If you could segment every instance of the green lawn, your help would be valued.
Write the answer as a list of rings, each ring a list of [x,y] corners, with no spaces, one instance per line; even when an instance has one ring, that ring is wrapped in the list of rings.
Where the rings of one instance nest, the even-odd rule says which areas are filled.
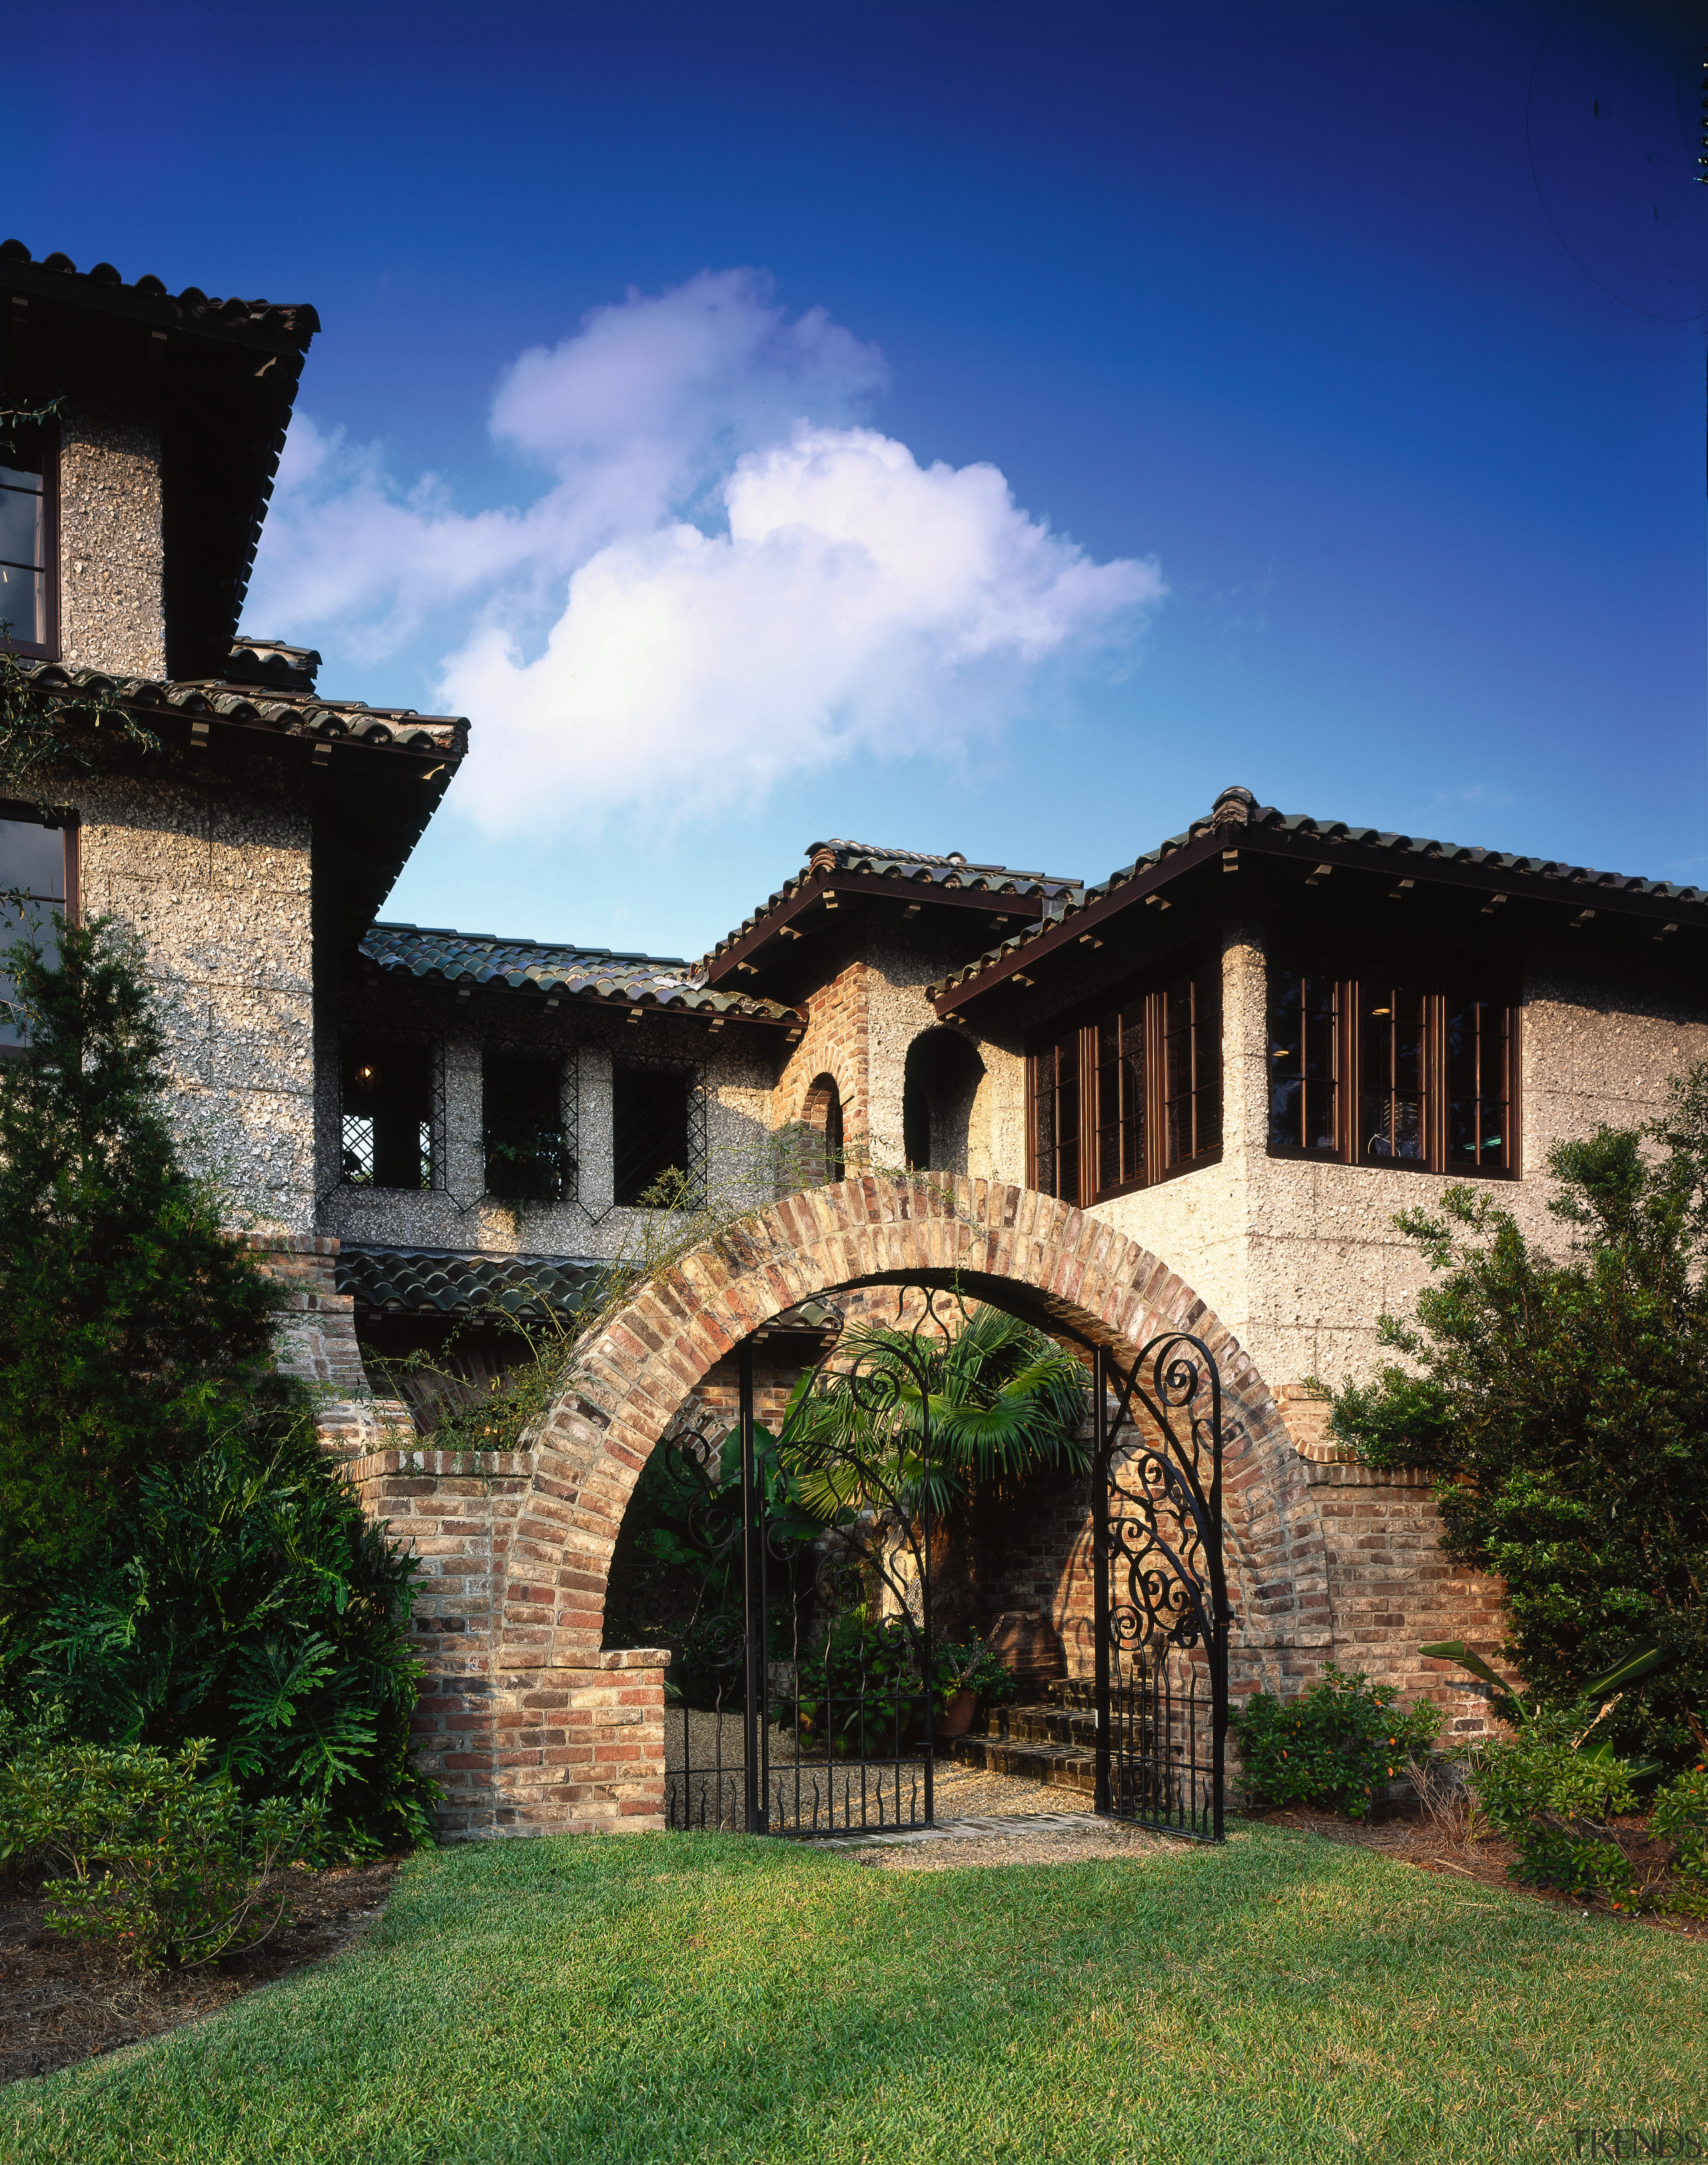
[[[406,1867],[382,1927],[357,1952],[246,1999],[207,2023],[0,2095],[0,2154],[8,2160],[339,2161],[339,2165],[625,2160],[910,2165],[915,2161],[1093,2161],[1568,2158],[1573,2126],[1708,2124],[1708,1946],[1410,1869],[1368,1852],[1254,1826],[1219,1852],[1182,1847],[1132,1861],[894,1875],[783,1843],[711,1836],[568,1837],[428,1853]]]

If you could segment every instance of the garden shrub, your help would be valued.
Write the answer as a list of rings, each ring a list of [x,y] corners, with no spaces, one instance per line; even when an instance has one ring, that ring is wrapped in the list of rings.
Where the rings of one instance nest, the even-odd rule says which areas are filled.
[[[1,956],[29,1024],[29,1052],[0,1066],[0,1706],[55,1710],[66,1732],[92,1745],[151,1746],[174,1755],[200,1737],[250,1804],[275,1794],[321,1809],[341,1847],[420,1840],[433,1791],[408,1764],[409,1726],[419,1674],[406,1639],[415,1568],[362,1514],[347,1481],[317,1445],[308,1393],[273,1372],[271,1329],[284,1294],[243,1244],[221,1230],[221,1195],[185,1172],[164,1107],[166,1035],[153,996],[122,938],[108,925],[56,923],[56,957],[25,940]]]
[[[108,1944],[129,1967],[145,1971],[203,1964],[256,1943],[277,1926],[287,1907],[280,1873],[312,1841],[318,1817],[313,1809],[277,1797],[246,1806],[229,1778],[206,1776],[209,1747],[198,1740],[171,1756],[148,1747],[50,1743],[0,1720],[0,1859],[61,1874],[45,1879],[46,1921],[55,1931]]]
[[[1552,1150],[1547,1163],[1560,1189],[1549,1207],[1575,1230],[1575,1252],[1559,1262],[1486,1193],[1450,1188],[1436,1213],[1405,1211],[1394,1221],[1421,1248],[1436,1277],[1418,1297],[1415,1326],[1384,1317],[1382,1341],[1405,1358],[1365,1387],[1349,1385],[1334,1399],[1332,1431],[1372,1467],[1419,1467],[1435,1475],[1447,1555],[1505,1581],[1511,1653],[1531,1691],[1546,1704],[1574,1704],[1594,1678],[1646,1647],[1663,1658],[1623,1693],[1605,1727],[1615,1749],[1675,1767],[1701,1757],[1708,1734],[1708,1062],[1674,1083],[1667,1114],[1647,1132],[1608,1130]]]
[[[1542,1712],[1533,1716],[1514,1737],[1476,1745],[1466,1753],[1466,1778],[1492,1827],[1518,1846],[1520,1855],[1511,1872],[1520,1881],[1584,1895],[1600,1894],[1618,1907],[1631,1907],[1637,1894],[1632,1867],[1605,1821],[1636,1808],[1637,1797],[1629,1766],[1616,1755],[1578,1748],[1593,1710],[1581,1704],[1574,1708]]]
[[[916,1644],[909,1626],[897,1616],[874,1626],[864,1611],[841,1617],[802,1655],[793,1692],[778,1704],[772,1718],[790,1725],[798,1720],[804,1742],[824,1741],[833,1757],[883,1756],[924,1739],[925,1693]],[[981,1642],[939,1645],[933,1649],[933,1709],[940,1717],[961,1690],[973,1688],[988,1704],[1011,1701],[1015,1689],[1014,1673]]]
[[[1656,1793],[1650,1822],[1651,1836],[1672,1846],[1675,1871],[1691,1894],[1708,1898],[1708,1761],[1680,1773]]]
[[[39,1704],[57,1707],[74,1734],[102,1745],[140,1744],[177,1753],[193,1738],[204,1738],[214,1764],[250,1802],[280,1795],[312,1807],[324,1823],[323,1855],[417,1846],[428,1838],[435,1788],[409,1762],[410,1723],[421,1672],[407,1632],[419,1567],[362,1514],[351,1484],[320,1449],[305,1411],[284,1391],[269,1418],[256,1414],[190,1462],[145,1474],[134,1512],[114,1535],[105,1563],[41,1619],[21,1681]]]
[[[1230,1718],[1242,1755],[1244,1778],[1248,1800],[1262,1808],[1299,1804],[1342,1810],[1352,1819],[1364,1818],[1389,1782],[1405,1772],[1409,1755],[1426,1751],[1439,1724],[1439,1711],[1425,1701],[1405,1712],[1396,1709],[1397,1692],[1391,1687],[1370,1684],[1363,1673],[1345,1674],[1331,1662],[1322,1678],[1296,1699],[1283,1701],[1263,1692],[1254,1694]]]
[[[103,920],[77,928],[54,919],[57,959],[23,940],[0,956],[32,1034],[27,1056],[0,1063],[0,1630],[24,1630],[71,1577],[98,1557],[109,1533],[134,1506],[144,1472],[196,1455],[269,1365],[272,1317],[282,1293],[241,1243],[222,1230],[219,1196],[183,1169],[165,1109],[165,1034],[151,993],[121,937]]]

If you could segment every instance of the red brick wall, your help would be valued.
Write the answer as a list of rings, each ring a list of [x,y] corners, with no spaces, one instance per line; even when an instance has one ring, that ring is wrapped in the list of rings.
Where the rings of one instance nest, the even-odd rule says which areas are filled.
[[[812,1120],[812,1110],[807,1102],[812,1084],[820,1075],[828,1073],[836,1080],[842,1109],[845,1145],[855,1163],[869,1138],[869,972],[864,961],[856,956],[805,998],[808,1024],[777,1085],[776,1101],[781,1122]]]

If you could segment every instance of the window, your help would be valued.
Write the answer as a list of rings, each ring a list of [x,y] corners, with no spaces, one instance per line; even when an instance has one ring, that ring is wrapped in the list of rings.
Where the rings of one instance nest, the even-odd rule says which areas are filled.
[[[483,1141],[486,1193],[498,1199],[557,1203],[572,1194],[575,1170],[563,1118],[561,1067],[556,1057],[498,1054],[488,1051],[483,1058]]]
[[[1221,1148],[1220,963],[1218,958],[1104,1003],[1031,1054],[1031,1183],[1045,1193],[1085,1205],[1219,1159]]]
[[[1509,1133],[1511,1010],[1463,987],[1448,990],[1443,1003],[1446,1108],[1445,1155],[1448,1167],[1454,1172],[1508,1170],[1513,1159]]]
[[[358,1041],[345,1047],[342,1073],[341,1133],[341,1179],[345,1185],[391,1190],[425,1190],[435,1185],[433,1136],[434,1056],[430,1046]]]
[[[53,919],[55,914],[75,918],[76,827],[69,818],[63,825],[49,824],[34,808],[0,802],[0,951],[28,936],[46,946],[54,945]],[[15,1002],[15,985],[0,968],[0,1048],[19,1048],[29,1042],[28,1030]]]
[[[1336,1154],[1338,1149],[1340,1056],[1340,987],[1336,980],[1317,972],[1289,968],[1278,970],[1272,975],[1268,1031],[1269,1142],[1272,1151]]]
[[[21,424],[0,433],[0,618],[8,645],[15,651],[49,659],[57,656],[54,569],[54,476],[53,440],[49,428]]]
[[[1165,1063],[1166,1170],[1213,1161],[1220,1156],[1221,1143],[1220,968],[1219,960],[1170,983],[1161,997]]]
[[[1099,1193],[1110,1193],[1144,1179],[1147,1144],[1145,1004],[1141,998],[1102,1018],[1096,1027],[1096,1185]]]
[[[1080,1033],[1077,1031],[1035,1056],[1032,1062],[1034,1159],[1031,1184],[1044,1193],[1075,1204],[1079,1200],[1079,1082]]]
[[[642,1204],[657,1182],[674,1172],[696,1184],[703,1180],[704,1167],[704,1107],[698,1104],[693,1070],[685,1067],[619,1063],[614,1067],[614,1199],[618,1205]]]
[[[1438,971],[1318,969],[1285,961],[1270,972],[1268,1033],[1270,1151],[1353,1163],[1506,1175],[1516,1169],[1510,1119],[1516,1025],[1515,1003],[1495,985],[1458,982]]]

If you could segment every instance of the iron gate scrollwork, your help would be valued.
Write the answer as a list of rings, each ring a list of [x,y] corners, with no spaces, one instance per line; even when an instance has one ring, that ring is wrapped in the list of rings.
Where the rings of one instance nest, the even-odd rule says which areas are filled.
[[[912,1325],[891,1334],[885,1360],[867,1342],[844,1343],[842,1316],[821,1301],[836,1336],[794,1391],[776,1436],[756,1418],[753,1341],[738,1348],[738,1415],[733,1428],[708,1414],[667,1435],[651,1462],[653,1578],[629,1626],[635,1642],[670,1646],[667,1712],[667,1823],[672,1826],[803,1836],[926,1827],[935,1823],[937,1672],[930,1579],[936,1462],[930,1392],[932,1353],[966,1313],[959,1295],[911,1284],[898,1292],[897,1324],[913,1304]],[[1222,1839],[1230,1610],[1222,1564],[1220,1379],[1204,1343],[1178,1331],[1152,1341],[1130,1370],[1092,1346],[1093,1507],[1096,1811],[1178,1836]],[[862,1415],[858,1435],[814,1433],[809,1409],[833,1388]]]
[[[1228,1711],[1228,1635],[1233,1615],[1226,1595],[1222,1537],[1222,1435],[1220,1377],[1207,1346],[1188,1333],[1173,1332],[1150,1341],[1127,1372],[1104,1349],[1094,1355],[1094,1562],[1097,1723],[1096,1809],[1172,1834],[1218,1841],[1224,1838],[1225,1751]]]

